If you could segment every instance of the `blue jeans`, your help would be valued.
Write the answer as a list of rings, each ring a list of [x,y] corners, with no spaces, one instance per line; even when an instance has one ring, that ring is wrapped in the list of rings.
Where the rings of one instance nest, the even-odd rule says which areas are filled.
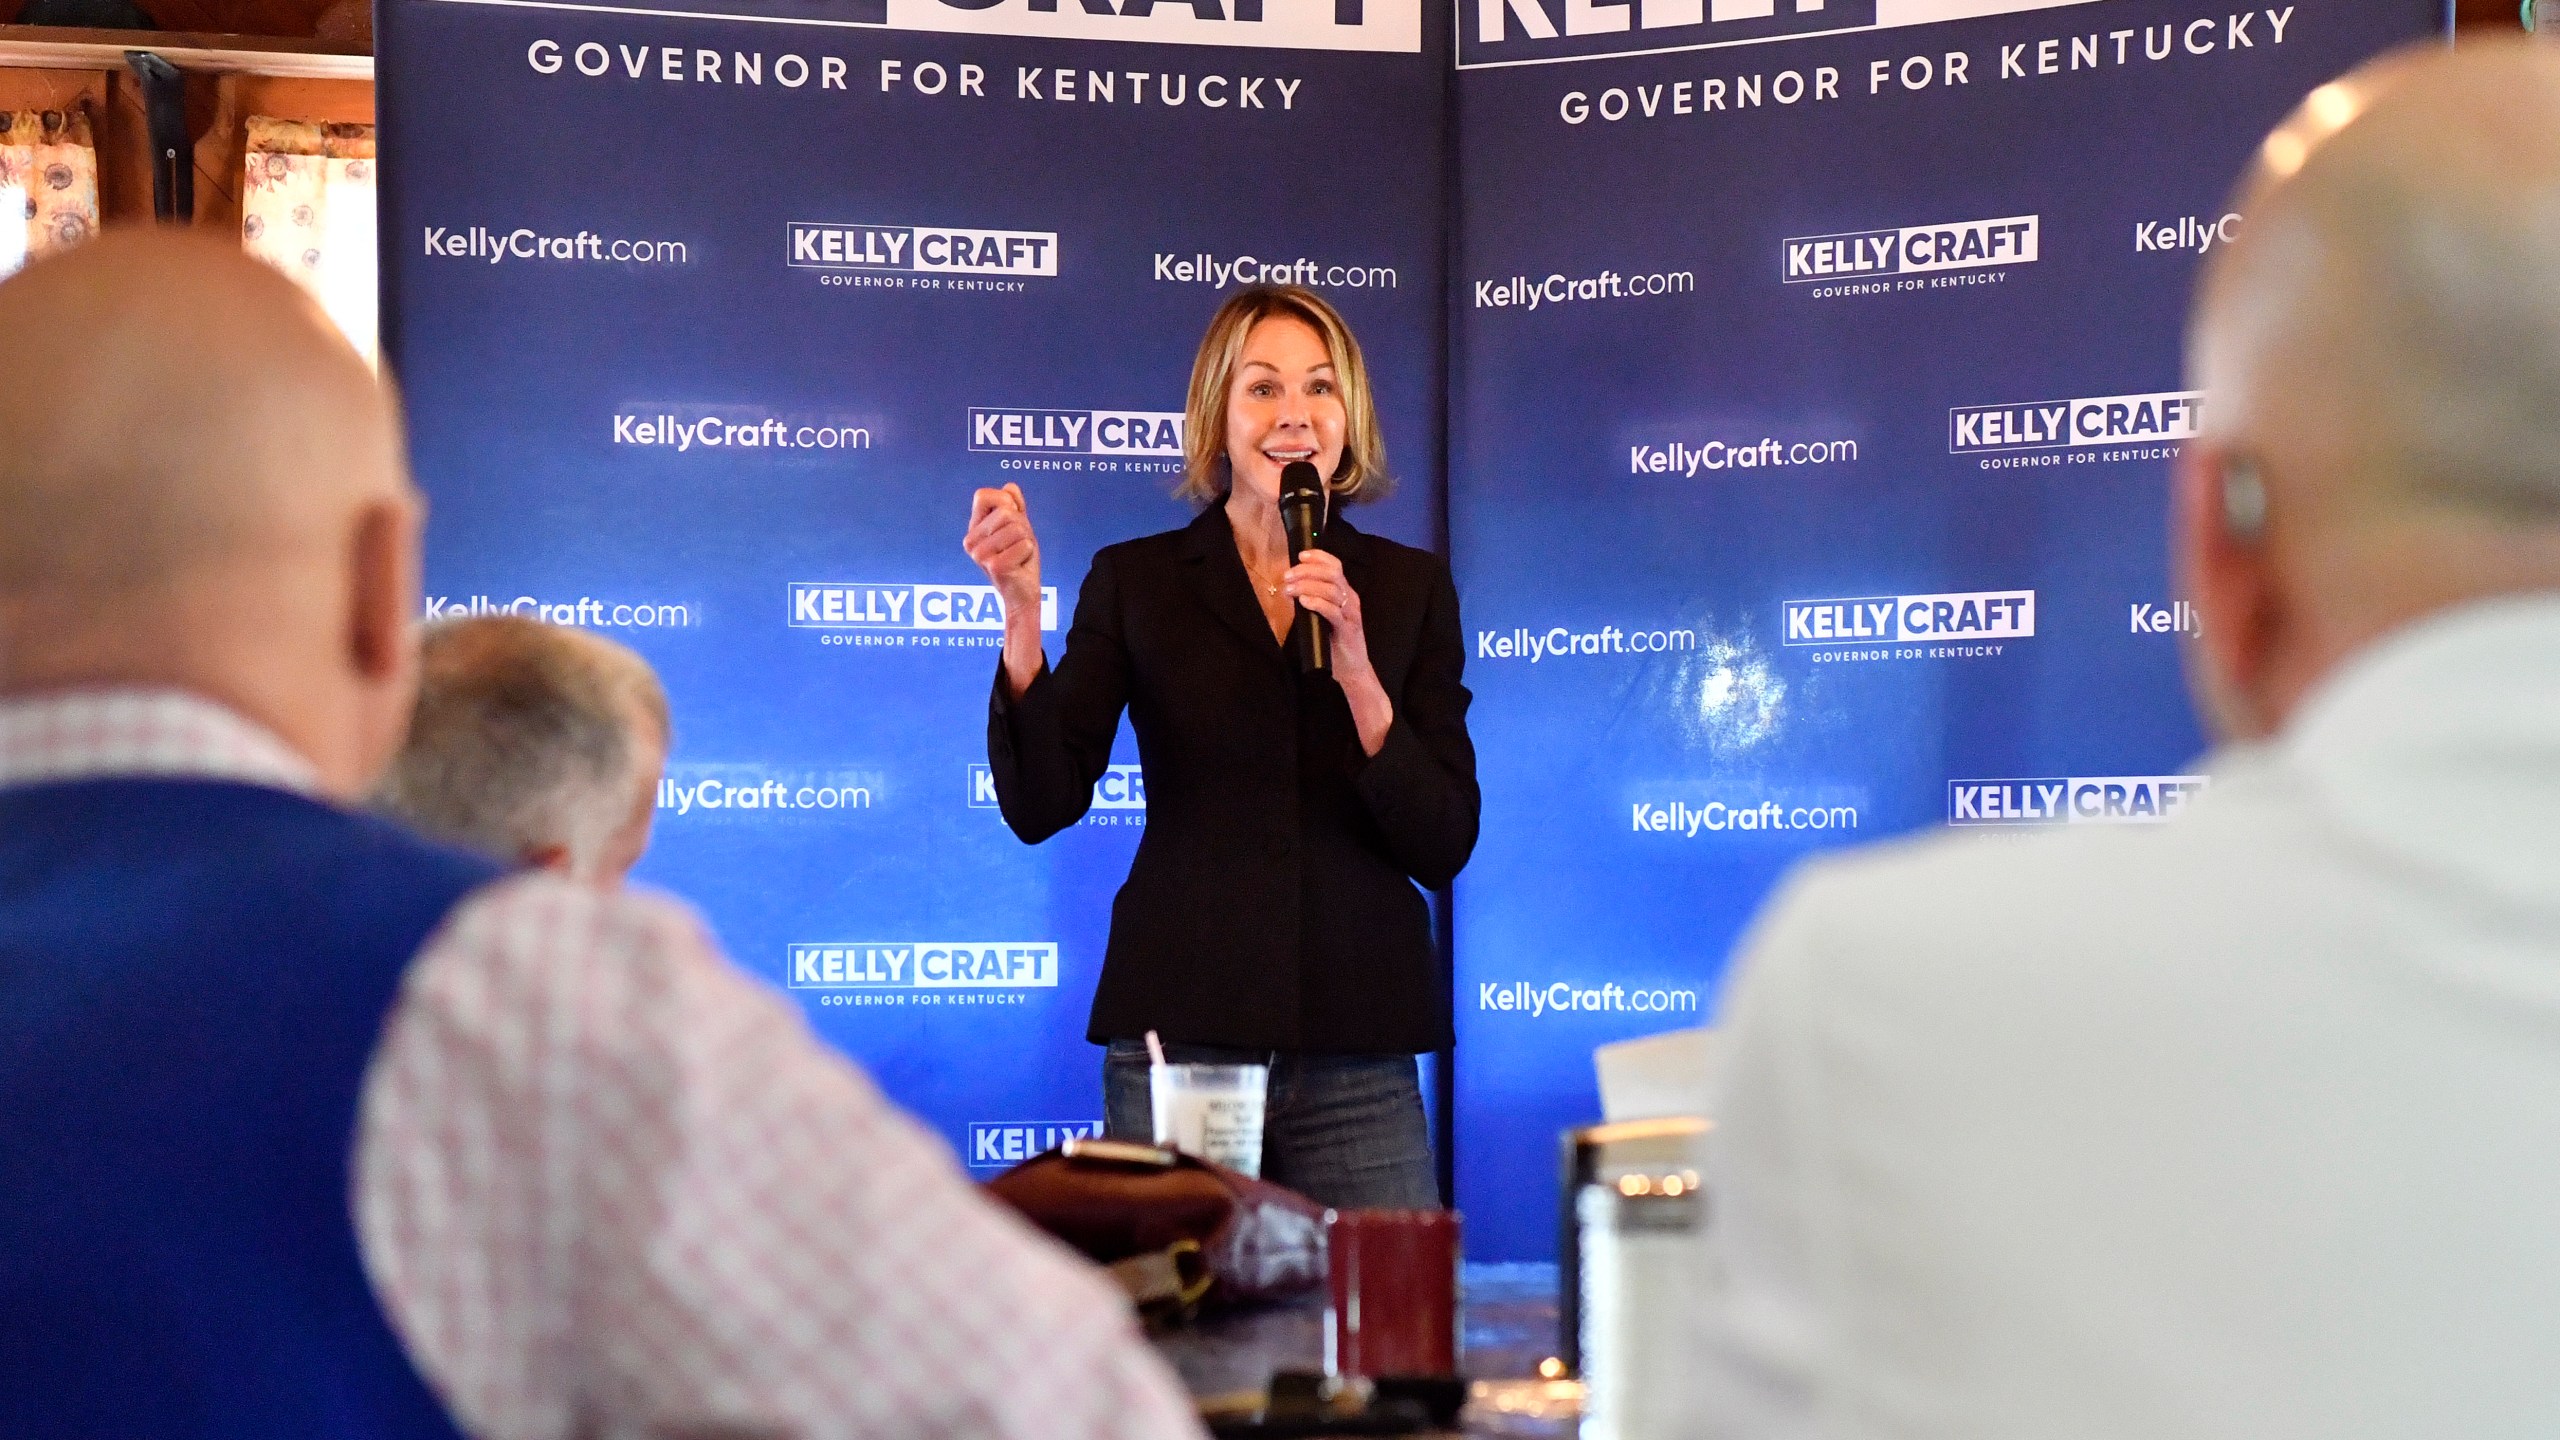
[[[1401,1055],[1340,1055],[1259,1051],[1220,1046],[1170,1044],[1166,1058],[1173,1063],[1267,1064],[1270,1068],[1261,1176],[1330,1207],[1438,1209],[1441,1202],[1414,1057]],[[1109,1138],[1147,1143],[1153,1140],[1149,1056],[1143,1041],[1115,1040],[1107,1048],[1103,1072]]]

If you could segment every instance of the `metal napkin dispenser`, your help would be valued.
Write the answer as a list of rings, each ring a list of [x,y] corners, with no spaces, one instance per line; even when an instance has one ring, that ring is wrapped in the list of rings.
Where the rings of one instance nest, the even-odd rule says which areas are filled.
[[[1587,1386],[1584,1434],[1588,1440],[1632,1440],[1663,1432],[1659,1410],[1672,1403],[1684,1329],[1676,1321],[1683,1308],[1697,1304],[1693,1254],[1707,1205],[1700,1181],[1701,1143],[1710,1123],[1700,1117],[1668,1117],[1601,1124],[1567,1132],[1564,1139],[1558,1256],[1561,1359]]]

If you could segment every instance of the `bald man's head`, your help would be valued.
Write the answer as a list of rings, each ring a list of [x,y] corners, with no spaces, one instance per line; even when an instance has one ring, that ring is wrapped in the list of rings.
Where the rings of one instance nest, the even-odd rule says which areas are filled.
[[[227,243],[168,230],[116,231],[0,282],[0,335],[52,337],[42,364],[23,367],[0,392],[0,692],[108,684],[165,685],[202,692],[262,722],[307,753],[337,792],[358,793],[398,741],[382,717],[406,713],[408,622],[415,605],[415,510],[392,397],[297,286]]]
[[[2519,43],[2391,56],[2320,90],[2266,142],[2242,196],[2245,231],[2208,272],[2193,334],[2196,374],[2213,396],[2205,426],[2214,437],[2314,423],[2335,435],[2334,452],[2350,463],[2337,479],[2374,504],[2425,503],[2469,508],[2535,524],[2560,520],[2560,206],[2560,53]]]
[[[2340,660],[2396,626],[2469,598],[2560,586],[2560,182],[2560,55],[2540,46],[2489,44],[2401,52],[2319,89],[2266,140],[2240,193],[2242,233],[2207,266],[2189,334],[2190,377],[2206,394],[2202,435],[2180,473],[2181,557],[2210,629],[2199,657],[2208,705],[2233,732],[2266,733]]]
[[[218,241],[155,230],[114,232],[61,258],[37,264],[0,287],[0,334],[57,337],[43,364],[24,367],[0,393],[0,497],[15,523],[0,529],[0,592],[71,588],[92,593],[155,583],[184,570],[266,555],[304,538],[362,499],[391,497],[405,488],[396,423],[383,388],[302,291],[278,273]]]

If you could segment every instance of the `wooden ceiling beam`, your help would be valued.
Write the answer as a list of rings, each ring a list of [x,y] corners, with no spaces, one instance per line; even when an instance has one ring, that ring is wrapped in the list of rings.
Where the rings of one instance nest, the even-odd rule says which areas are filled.
[[[322,79],[372,79],[372,55],[304,39],[222,33],[86,30],[68,28],[0,25],[0,65],[83,70],[122,70],[126,52],[140,50],[159,55],[181,70],[198,73],[240,73]]]

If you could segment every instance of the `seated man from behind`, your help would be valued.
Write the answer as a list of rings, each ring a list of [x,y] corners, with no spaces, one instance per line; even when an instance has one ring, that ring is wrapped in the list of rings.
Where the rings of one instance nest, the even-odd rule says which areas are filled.
[[[119,231],[0,282],[0,336],[78,336],[0,387],[0,1363],[0,1434],[15,1440],[252,1437],[1061,1437],[1196,1436],[1194,1413],[1100,1274],[981,1199],[947,1154],[671,904],[445,850],[355,811],[398,749],[414,703],[419,514],[389,396],[291,282],[215,239]]]
[[[377,793],[379,806],[427,836],[512,863],[555,870],[588,884],[618,885],[646,850],[670,736],[667,701],[656,676],[636,653],[604,637],[519,616],[488,614],[427,628],[421,643],[419,691],[406,742]]]
[[[2239,204],[2246,228],[2208,262],[2188,337],[2205,429],[2174,474],[2178,572],[2203,621],[2188,662],[2217,733],[2209,790],[2170,825],[2069,829],[2017,846],[1940,836],[1815,863],[1776,896],[1739,957],[1720,1080],[1711,1084],[1702,1419],[1712,1435],[2109,1440],[2560,1436],[2560,785],[2560,51],[2471,44],[2390,59],[2319,90],[2265,144]]]

